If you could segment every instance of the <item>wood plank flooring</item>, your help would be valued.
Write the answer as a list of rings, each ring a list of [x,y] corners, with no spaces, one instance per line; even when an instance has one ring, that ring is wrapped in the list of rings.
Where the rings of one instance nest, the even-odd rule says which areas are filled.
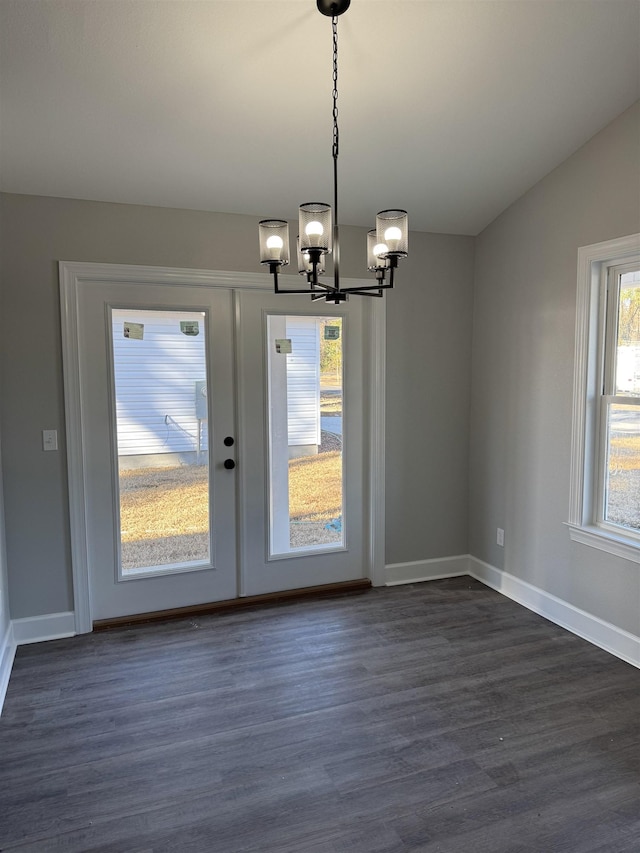
[[[316,600],[130,628],[19,648],[0,724],[0,851],[158,853],[162,851],[236,853],[637,853],[640,849],[640,672],[466,577],[372,591],[360,596]]]

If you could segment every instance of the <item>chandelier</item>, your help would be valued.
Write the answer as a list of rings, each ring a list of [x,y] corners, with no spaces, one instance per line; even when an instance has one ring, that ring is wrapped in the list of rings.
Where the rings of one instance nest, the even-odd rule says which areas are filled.
[[[299,210],[299,233],[297,239],[298,273],[306,277],[307,287],[300,289],[281,289],[278,280],[279,268],[288,265],[290,257],[288,221],[278,219],[268,219],[259,221],[260,263],[268,266],[274,280],[274,293],[310,293],[312,300],[324,299],[337,304],[347,300],[349,294],[383,297],[383,289],[393,288],[394,274],[400,259],[408,256],[408,216],[405,210],[383,210],[376,215],[376,227],[367,233],[367,269],[375,275],[375,281],[370,285],[354,287],[341,287],[339,266],[340,256],[338,216],[338,166],[339,144],[338,111],[338,17],[348,9],[351,0],[316,0],[318,9],[323,15],[332,17],[333,51],[333,141],[332,146],[333,168],[333,210],[330,204],[315,202],[301,204]],[[333,254],[333,284],[320,281],[319,276],[325,272],[325,255]]]

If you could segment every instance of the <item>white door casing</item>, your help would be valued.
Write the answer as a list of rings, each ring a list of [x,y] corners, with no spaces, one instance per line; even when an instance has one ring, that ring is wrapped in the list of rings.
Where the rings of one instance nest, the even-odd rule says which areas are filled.
[[[60,279],[67,447],[71,544],[76,633],[91,632],[93,619],[88,568],[86,469],[86,439],[82,430],[83,402],[81,395],[81,380],[79,311],[80,297],[83,292],[105,283],[125,283],[129,293],[143,293],[144,285],[179,285],[186,288],[222,288],[235,291],[234,306],[235,329],[241,353],[243,329],[241,303],[251,304],[251,296],[247,291],[262,292],[264,297],[271,292],[272,282],[269,275],[121,265],[59,262]],[[363,440],[366,444],[364,502],[363,510],[366,538],[362,560],[365,575],[376,585],[384,583],[384,405],[385,315],[383,299],[363,298],[365,387]],[[310,302],[303,296],[291,297],[274,297],[270,302],[279,310],[306,313]],[[246,583],[246,577],[242,574],[238,590],[240,596],[260,591],[259,587]],[[240,548],[246,552],[249,527],[243,522]],[[344,283],[354,286],[365,283],[356,279]],[[238,435],[243,435],[243,424],[238,424]],[[241,367],[238,378],[241,386],[243,380]],[[240,476],[244,467],[241,461]]]

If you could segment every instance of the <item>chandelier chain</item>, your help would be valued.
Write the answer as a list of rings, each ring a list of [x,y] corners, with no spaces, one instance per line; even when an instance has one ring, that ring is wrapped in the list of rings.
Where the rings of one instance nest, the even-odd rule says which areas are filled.
[[[333,49],[333,90],[332,94],[333,104],[333,173],[334,195],[334,207],[333,211],[334,219],[333,229],[334,233],[333,257],[334,273],[334,288],[337,293],[340,289],[340,256],[338,214],[338,163],[339,141],[338,118],[338,24],[335,13],[332,17]]]
[[[338,20],[335,14],[332,18],[333,46],[333,90],[332,94],[333,102],[333,157],[337,160],[338,154],[339,141],[338,118],[338,107],[337,103],[338,97],[338,31],[337,33]]]

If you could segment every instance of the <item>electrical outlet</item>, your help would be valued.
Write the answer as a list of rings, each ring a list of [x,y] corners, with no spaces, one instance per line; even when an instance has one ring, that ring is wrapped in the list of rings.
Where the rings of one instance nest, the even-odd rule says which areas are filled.
[[[497,528],[497,544],[500,546],[504,547],[504,530],[501,528]]]
[[[57,434],[57,430],[43,430],[42,435],[43,451],[55,451],[58,449]]]

